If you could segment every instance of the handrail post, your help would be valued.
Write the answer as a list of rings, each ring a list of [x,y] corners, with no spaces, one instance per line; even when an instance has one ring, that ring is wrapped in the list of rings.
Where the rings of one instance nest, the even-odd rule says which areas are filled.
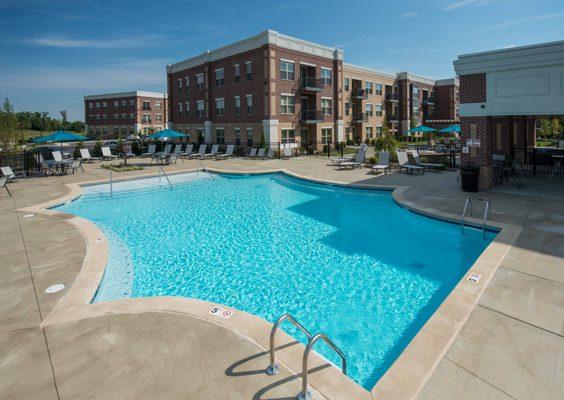
[[[169,185],[170,189],[172,189],[172,184],[169,179],[167,174],[165,172],[162,166],[161,165],[159,172],[159,184],[160,182],[161,173],[163,174]]]
[[[309,341],[304,352],[302,363],[302,387],[301,392],[297,394],[296,400],[311,400],[311,393],[307,390],[308,384],[308,360],[309,354],[311,350],[317,341],[321,339],[333,350],[339,355],[342,361],[342,373],[346,375],[346,358],[344,354],[326,335],[322,333],[318,333]]]
[[[270,363],[265,372],[269,375],[273,375],[278,374],[279,368],[276,362],[275,355],[275,339],[276,333],[279,327],[285,320],[289,320],[293,325],[305,334],[308,338],[308,340],[311,340],[312,336],[309,331],[289,314],[284,314],[280,316],[273,326],[270,335]]]
[[[486,222],[488,218],[491,218],[492,213],[492,209],[491,204],[489,200],[485,200],[485,205],[483,219],[483,224],[482,226],[484,238],[486,237]]]
[[[462,215],[461,224],[462,229],[464,226],[464,221],[468,207],[469,205],[470,207],[470,214],[472,217],[473,210],[472,206],[472,202],[471,198],[468,197],[465,202],[465,204]]]

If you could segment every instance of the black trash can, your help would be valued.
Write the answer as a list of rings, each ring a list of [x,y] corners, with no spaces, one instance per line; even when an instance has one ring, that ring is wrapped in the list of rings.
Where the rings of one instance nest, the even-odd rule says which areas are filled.
[[[462,190],[466,192],[478,192],[479,188],[479,172],[480,168],[476,166],[465,166],[461,168],[461,180]]]

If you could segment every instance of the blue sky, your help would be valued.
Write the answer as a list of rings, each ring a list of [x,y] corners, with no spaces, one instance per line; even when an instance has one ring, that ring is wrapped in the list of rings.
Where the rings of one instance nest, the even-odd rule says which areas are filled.
[[[70,119],[83,119],[83,95],[110,91],[141,90],[165,91],[166,84],[165,65],[249,36],[270,28],[285,34],[344,49],[346,62],[362,65],[390,72],[409,71],[434,78],[445,78],[453,75],[452,61],[459,54],[564,39],[564,2],[560,0],[403,0],[321,1],[201,1],[17,0],[0,0],[0,94],[9,96],[17,110],[48,111],[55,117],[60,110],[68,110]]]

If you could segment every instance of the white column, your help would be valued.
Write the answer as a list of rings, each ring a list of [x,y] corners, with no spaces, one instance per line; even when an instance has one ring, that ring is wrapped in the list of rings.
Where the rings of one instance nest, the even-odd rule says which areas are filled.
[[[174,125],[172,121],[167,121],[169,122],[165,124],[165,129],[173,129],[173,125]]]
[[[277,148],[277,144],[280,140],[279,139],[279,135],[278,131],[279,121],[278,119],[271,119],[269,120],[263,120],[263,132],[265,143],[266,144]]]
[[[339,143],[344,141],[344,121],[342,120],[338,120],[336,121],[337,129],[337,137],[336,135],[337,140]]]
[[[134,126],[135,133],[139,133],[142,132],[142,125],[139,123],[135,123]]]
[[[213,143],[213,137],[212,133],[213,123],[212,121],[204,121],[204,143],[209,144]]]

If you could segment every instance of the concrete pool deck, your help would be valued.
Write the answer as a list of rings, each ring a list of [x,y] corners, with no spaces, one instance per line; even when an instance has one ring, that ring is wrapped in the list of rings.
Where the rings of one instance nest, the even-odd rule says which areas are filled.
[[[268,362],[263,346],[216,324],[170,312],[119,313],[119,308],[112,314],[39,327],[65,293],[46,295],[43,290],[51,284],[62,282],[70,288],[80,271],[86,250],[85,242],[75,228],[61,220],[38,214],[30,218],[15,210],[56,199],[69,193],[66,184],[107,178],[107,171],[93,164],[86,166],[86,173],[72,176],[41,178],[11,184],[12,200],[0,192],[1,277],[0,334],[0,397],[18,398],[292,398],[299,391],[299,362],[273,379],[260,372]],[[482,211],[477,198],[489,198],[494,206],[493,220],[522,227],[522,232],[508,251],[477,304],[468,304],[469,316],[418,397],[423,399],[524,398],[561,398],[563,394],[564,355],[563,332],[564,310],[564,217],[561,206],[564,194],[562,178],[553,178],[540,185],[537,178],[521,192],[512,191],[510,185],[474,196],[475,215]],[[372,178],[366,170],[336,171],[321,158],[304,158],[293,160],[253,161],[249,160],[205,161],[207,167],[233,171],[262,171],[283,169],[314,179],[373,186],[403,186],[402,197],[420,208],[458,215],[468,194],[459,191],[454,173],[430,173],[420,177],[394,174]],[[401,383],[397,381],[372,396],[386,399],[401,398]],[[198,161],[187,161],[183,164],[166,167],[166,171],[194,169]],[[113,175],[129,177],[157,172],[152,166],[146,170]],[[347,398],[344,393],[324,392],[318,398]],[[431,342],[418,355],[424,361]],[[320,370],[311,376],[325,373]]]

